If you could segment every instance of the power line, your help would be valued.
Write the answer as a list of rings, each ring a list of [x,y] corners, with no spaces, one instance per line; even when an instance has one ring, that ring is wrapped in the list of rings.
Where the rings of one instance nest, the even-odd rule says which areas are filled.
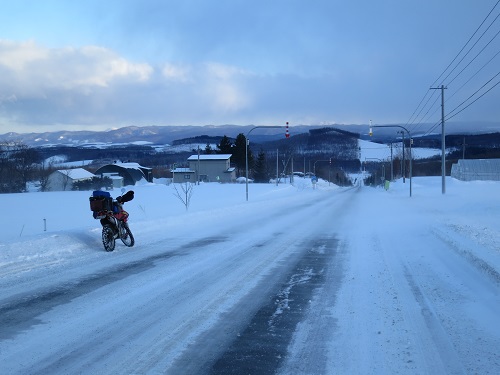
[[[500,33],[500,29],[495,35],[476,55],[452,80],[448,83],[448,85],[452,83],[464,70],[472,64],[475,60],[491,43]],[[500,12],[499,15],[498,14],[497,19],[500,15]]]
[[[500,15],[500,12],[481,35],[467,52],[454,67],[443,80],[443,82],[446,80],[467,56],[483,37]],[[493,10],[495,8],[493,8],[485,19],[481,24],[473,35],[469,40],[464,47],[468,44],[477,31],[481,27],[484,22],[489,16]],[[493,39],[495,39],[498,34],[498,32],[488,43],[485,47],[490,44]],[[484,49],[484,48],[477,54],[479,55]],[[494,7],[500,2],[500,0],[499,0]]]
[[[499,84],[500,84],[500,80],[496,82],[496,83],[483,93],[471,102],[466,105],[462,108],[459,108],[476,95],[492,81],[500,75],[500,71],[491,78],[472,94],[468,98],[463,101],[445,116],[445,122],[453,118],[466,109],[476,102],[489,92]],[[441,122],[436,122],[424,135],[430,134]]]
[[[439,96],[436,96],[433,103],[432,104],[428,109],[426,113],[423,116],[423,120],[418,123],[414,128],[413,126],[412,132],[414,132],[426,121],[437,111],[439,107],[435,107],[436,102],[439,100]],[[435,108],[433,112],[429,115],[428,115],[430,111],[433,108]],[[434,90],[433,93],[429,99],[431,99],[433,95],[434,97],[435,92]]]
[[[453,114],[453,112],[457,111],[459,107],[469,100],[488,84],[495,78],[499,75],[500,75],[500,72],[499,72],[489,80],[465,100],[456,107],[456,108],[449,112],[447,116],[446,115],[446,120],[448,120],[454,117],[460,113],[478,100],[495,87],[500,83],[500,80],[477,98],[466,106],[457,112],[457,113]]]
[[[429,90],[427,90],[425,94],[412,114],[406,124],[414,124],[412,131],[414,132],[421,124],[423,120],[435,105],[437,98],[427,110],[422,118],[422,120],[415,124],[415,123],[421,114],[425,109],[434,95],[433,92],[427,100],[426,102],[425,100],[429,94]],[[500,2],[500,0],[498,0],[471,36],[453,59],[433,83],[431,87],[435,85],[451,67],[478,33],[491,15]],[[479,37],[460,60],[455,65],[442,81],[444,82],[458,67],[464,60],[488,31],[500,16],[500,12],[490,23]],[[471,65],[474,60],[483,52],[498,35],[500,30],[476,55],[453,79],[452,82],[464,72],[467,67]],[[493,58],[471,77],[465,84],[461,86],[459,90],[461,89],[487,65]],[[432,127],[431,132],[437,125],[437,124]],[[438,110],[436,108],[433,113]],[[425,101],[424,105],[421,104]],[[450,98],[454,96],[454,93]]]
[[[451,95],[449,96],[449,100],[450,99],[455,95],[467,84],[475,77],[492,61],[500,54],[500,49],[495,55],[478,70],[461,86]]]

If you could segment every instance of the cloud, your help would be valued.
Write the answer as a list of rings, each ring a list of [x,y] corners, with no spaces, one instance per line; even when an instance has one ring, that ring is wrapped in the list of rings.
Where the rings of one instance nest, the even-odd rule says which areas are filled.
[[[167,80],[179,82],[191,82],[192,80],[190,76],[191,72],[191,68],[187,66],[178,65],[171,63],[166,63],[162,69],[162,74]]]
[[[156,66],[147,63],[130,61],[112,50],[97,46],[54,48],[45,47],[34,42],[12,42],[1,40],[0,45],[0,124],[3,130],[8,127],[19,131],[21,125],[30,130],[55,125],[59,128],[87,128],[91,126],[105,126],[189,124],[196,125],[233,123],[266,125],[286,121],[312,123],[334,118],[339,122],[349,121],[348,113],[360,113],[367,107],[373,113],[373,106],[382,107],[373,99],[379,97],[375,88],[371,89],[362,72],[358,70],[358,76],[336,74],[264,73],[217,61],[188,62],[168,61]],[[359,91],[355,79],[365,81],[364,91]],[[363,109],[358,103],[363,95],[372,105],[365,104]]]
[[[94,87],[107,87],[117,80],[123,80],[133,82],[144,82],[149,79],[153,71],[152,67],[144,63],[133,63],[128,61],[109,50],[101,47],[89,46],[78,48],[65,48],[51,49],[38,45],[32,41],[19,43],[0,40],[0,68],[3,74],[0,78],[1,87],[7,87],[12,92],[2,94],[9,96],[14,95],[19,99],[33,97],[46,97],[49,90],[75,90],[91,94]]]
[[[466,2],[396,2],[392,0],[352,2],[320,0],[312,4],[298,0],[256,1],[223,0],[212,2],[197,0],[174,1],[90,0],[83,2],[58,2],[41,5],[36,2],[27,7],[14,2],[5,6],[0,16],[5,40],[0,40],[0,132],[8,128],[18,130],[22,124],[37,130],[43,125],[69,128],[97,126],[210,124],[240,123],[271,124],[280,121],[319,123],[326,121],[345,122],[406,122],[431,83],[449,63],[490,9],[488,5],[472,6]],[[498,119],[498,87],[461,114],[459,118]],[[495,60],[487,69],[456,96],[451,97],[462,82],[454,81],[447,91],[447,107],[451,110],[495,74]],[[440,22],[444,10],[449,13],[442,34],[426,26]],[[470,73],[477,69],[472,63]]]
[[[203,84],[205,88],[204,93],[212,105],[214,112],[222,111],[223,113],[238,111],[249,107],[252,101],[249,92],[244,90],[244,82],[252,75],[248,72],[238,68],[217,63],[208,63],[204,65],[205,70],[203,76],[204,80]]]
[[[156,123],[203,123],[251,107],[252,93],[246,90],[251,73],[236,67],[214,62],[207,63],[187,64],[168,62],[156,67],[143,63],[132,62],[105,48],[96,46],[86,46],[78,48],[48,48],[31,41],[17,43],[0,40],[0,124],[10,124],[16,123],[37,127],[41,125],[62,124],[69,126],[90,124],[125,125],[133,123],[149,124]]]
[[[127,113],[127,106],[134,105],[139,107],[140,103],[130,103],[128,94],[120,91],[124,89],[131,90],[150,84],[155,69],[147,63],[137,63],[129,61],[108,49],[96,46],[86,46],[78,48],[50,48],[39,45],[32,41],[24,42],[15,42],[0,40],[0,123],[3,128],[9,127],[18,129],[18,124],[27,127],[39,127],[40,125],[63,124],[67,127],[78,125],[82,126],[108,123],[122,123],[120,112]],[[108,108],[115,109],[116,113],[108,112]]]
[[[32,41],[17,43],[0,39],[0,65],[15,72],[22,72],[30,62],[34,61],[47,59],[49,53],[49,49],[44,49],[38,46]]]

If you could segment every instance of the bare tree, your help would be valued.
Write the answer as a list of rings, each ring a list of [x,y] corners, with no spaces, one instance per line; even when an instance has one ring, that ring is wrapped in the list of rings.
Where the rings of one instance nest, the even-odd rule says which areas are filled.
[[[12,155],[12,159],[14,163],[14,168],[20,179],[23,185],[25,190],[28,182],[32,180],[37,169],[41,159],[39,153],[34,149],[24,144],[20,143],[16,143],[14,146],[14,150]]]
[[[0,192],[5,193],[18,193],[26,190],[26,185],[23,181],[22,174],[18,172],[23,169],[18,164],[18,159],[17,155],[18,149],[18,145],[14,143],[7,143],[9,142],[0,144]]]
[[[2,143],[4,144],[0,144],[0,193],[6,193],[10,192],[10,181],[9,176],[12,172],[11,167],[12,167],[10,162],[9,155],[10,154],[8,144]]]
[[[67,170],[65,170],[61,171],[62,175],[62,183],[63,191],[66,191],[68,186],[69,185],[72,172],[71,168]]]
[[[195,185],[189,182],[184,182],[186,183],[174,184],[173,183],[175,192],[174,194],[184,205],[187,211],[189,207],[191,198],[193,193],[194,186]],[[180,185],[181,190],[180,192],[177,186],[178,185]]]
[[[54,172],[56,169],[54,166],[54,162],[52,161],[47,162],[49,163],[43,162],[40,164],[40,168],[38,169],[36,178],[37,178],[40,184],[40,189],[43,193],[44,192],[48,190],[48,186],[49,178],[50,174]]]

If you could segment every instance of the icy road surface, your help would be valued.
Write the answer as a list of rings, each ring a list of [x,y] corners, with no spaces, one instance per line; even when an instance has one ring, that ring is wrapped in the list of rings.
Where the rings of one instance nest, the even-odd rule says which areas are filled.
[[[0,373],[7,374],[386,374],[500,374],[500,283],[498,253],[494,240],[483,244],[461,224],[453,221],[439,204],[429,210],[418,197],[409,199],[366,187],[304,194],[299,198],[247,204],[250,211],[214,211],[209,217],[192,215],[188,223],[150,222],[131,224],[137,245],[130,249],[118,242],[114,253],[103,252],[98,229],[78,229],[6,243],[1,249],[9,253],[31,249],[59,249],[58,257],[43,256],[42,252],[30,251],[35,260],[20,256],[0,265]]]

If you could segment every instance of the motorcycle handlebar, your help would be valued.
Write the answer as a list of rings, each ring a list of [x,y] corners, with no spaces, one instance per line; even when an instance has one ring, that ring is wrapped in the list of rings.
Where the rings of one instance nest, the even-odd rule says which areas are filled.
[[[128,202],[134,199],[134,191],[131,190],[121,196],[117,197],[116,200],[119,203],[123,203]]]

